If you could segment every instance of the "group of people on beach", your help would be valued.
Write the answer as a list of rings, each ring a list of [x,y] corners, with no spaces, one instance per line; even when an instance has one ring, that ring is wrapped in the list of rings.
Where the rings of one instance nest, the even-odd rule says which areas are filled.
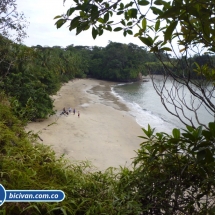
[[[65,115],[70,115],[68,114],[72,112],[72,108],[70,107],[68,108],[68,112],[64,106],[62,113],[59,115],[67,114]],[[73,111],[73,115],[75,115],[76,111],[74,107]],[[78,117],[80,117],[80,113],[78,110]]]

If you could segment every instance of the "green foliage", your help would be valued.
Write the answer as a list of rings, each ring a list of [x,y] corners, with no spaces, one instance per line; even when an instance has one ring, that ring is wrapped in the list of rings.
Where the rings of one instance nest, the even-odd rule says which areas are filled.
[[[137,156],[134,160],[135,169],[131,175],[131,184],[128,189],[136,190],[137,199],[136,200],[142,204],[142,210],[147,214],[155,213],[160,214],[211,214],[215,207],[214,177],[215,175],[215,149],[214,145],[215,139],[215,123],[212,121],[209,125],[210,130],[203,130],[201,126],[196,129],[189,126],[181,134],[179,129],[173,129],[172,136],[163,132],[154,134],[154,130],[149,125],[147,130],[143,129],[145,136],[141,136],[144,140],[140,148],[137,152]]]
[[[16,98],[11,99],[11,106],[13,111],[18,118],[23,120],[24,121],[29,122],[27,121],[32,120],[36,118],[37,117],[36,113],[37,109],[34,106],[34,102],[32,98],[31,97],[27,100],[26,105],[24,108],[21,104],[20,104],[18,100],[14,99]]]
[[[90,75],[96,78],[115,81],[130,81],[139,80],[139,74],[146,74],[146,70],[144,66],[144,62],[155,60],[151,54],[146,51],[144,47],[139,47],[131,43],[127,45],[125,44],[110,42],[105,48],[93,47],[91,60],[89,63],[89,75]]]
[[[92,2],[80,1],[75,1],[75,6],[68,9],[67,13],[54,18],[59,20],[56,23],[57,28],[59,28],[59,22],[64,23],[72,20],[70,24],[70,31],[74,29],[77,34],[88,29],[92,26],[92,35],[95,40],[97,35],[101,36],[105,30],[112,31],[112,26],[114,26],[113,32],[121,31],[125,37],[128,34],[132,35],[134,32],[134,37],[138,37],[151,51],[157,54],[161,52],[169,52],[173,51],[172,40],[179,44],[181,48],[180,52],[185,53],[187,50],[200,45],[205,48],[206,51],[215,52],[214,27],[213,29],[214,21],[214,3],[212,0],[208,0],[200,2],[197,0],[189,0],[185,1],[179,0],[167,1],[161,0],[145,1],[131,1],[125,4],[121,1],[111,2],[111,3],[105,0]],[[152,19],[149,11],[153,13],[155,18]]]
[[[163,73],[165,69],[165,67],[173,68],[173,65],[171,63],[167,62],[163,62],[163,64],[160,62],[148,62],[144,65],[150,70],[151,70],[151,74],[159,74],[157,75],[161,74],[159,75],[163,74]]]
[[[16,71],[13,72],[15,73],[11,72],[10,75],[5,79],[4,80],[4,89],[7,94],[14,98],[12,103],[13,109],[17,115],[23,119],[30,120],[37,118],[46,118],[48,114],[52,114],[53,112],[53,103],[47,92],[46,93],[41,82],[40,83],[38,79],[37,80],[33,74],[24,72],[25,71],[16,73]]]
[[[11,46],[13,46],[13,42],[8,39],[7,39],[1,35],[0,36],[0,54],[1,58],[0,65],[0,82],[9,72],[10,66],[10,62],[13,62],[15,57],[16,57],[14,53],[11,50]]]
[[[12,99],[12,103],[13,109],[19,118],[26,121],[33,120],[37,118],[45,118],[54,113],[53,108],[53,102],[49,95],[55,94],[60,88],[62,82],[66,82],[76,77],[82,78],[85,77],[88,70],[88,60],[84,59],[86,55],[83,56],[81,51],[77,52],[75,49],[71,50],[65,50],[59,47],[48,48],[48,47],[44,48],[40,46],[30,48],[25,46],[13,43],[9,40],[3,37],[0,37],[0,44],[1,42],[0,54],[3,60],[0,65],[0,89],[5,91]]]

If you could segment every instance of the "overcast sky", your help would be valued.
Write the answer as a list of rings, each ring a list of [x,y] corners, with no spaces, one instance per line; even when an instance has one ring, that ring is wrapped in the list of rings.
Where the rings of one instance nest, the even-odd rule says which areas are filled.
[[[116,42],[127,43],[131,42],[140,46],[144,45],[139,41],[139,39],[129,35],[130,36],[124,37],[121,32],[114,32],[110,33],[105,31],[102,36],[98,37],[94,40],[91,35],[91,30],[86,31],[76,36],[74,31],[70,32],[68,29],[67,24],[59,29],[58,30],[54,24],[57,21],[53,19],[56,15],[60,15],[66,11],[69,7],[72,1],[71,0],[67,0],[65,6],[63,6],[63,0],[17,0],[17,11],[24,13],[27,19],[30,23],[27,32],[28,38],[24,42],[25,45],[30,46],[40,45],[45,46],[49,46],[51,47],[56,45],[60,46],[65,47],[72,44],[76,45],[80,45],[95,46],[93,45],[102,46],[106,46],[109,40]]]

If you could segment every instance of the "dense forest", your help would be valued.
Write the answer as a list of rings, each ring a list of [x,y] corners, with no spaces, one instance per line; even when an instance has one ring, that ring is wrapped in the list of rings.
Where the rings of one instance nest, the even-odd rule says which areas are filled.
[[[141,81],[141,76],[149,74],[163,74],[168,70],[173,77],[182,78],[182,84],[186,83],[185,72],[193,79],[214,81],[214,28],[210,30],[204,19],[213,23],[214,5],[208,0],[203,3],[199,1],[185,1],[193,5],[186,5],[180,0],[173,0],[172,5],[162,0],[150,1],[156,4],[150,9],[157,14],[165,13],[163,19],[167,18],[170,25],[161,30],[166,32],[164,42],[156,42],[154,48],[152,38],[148,35],[142,36],[148,26],[145,16],[141,15],[138,19],[137,24],[142,22],[138,35],[145,46],[140,47],[132,43],[123,44],[110,41],[106,47],[69,45],[64,48],[59,46],[49,47],[38,46],[28,47],[21,43],[25,33],[24,15],[16,13],[15,0],[1,0],[0,5],[0,169],[0,183],[8,190],[64,190],[66,198],[61,202],[5,202],[0,208],[0,214],[9,214],[16,215],[20,214],[65,215],[95,215],[99,214],[124,215],[146,215],[179,214],[188,215],[206,214],[210,215],[215,214],[215,193],[214,189],[215,169],[215,122],[209,123],[207,129],[201,126],[197,128],[189,126],[182,130],[173,128],[172,134],[161,133],[155,133],[155,129],[150,127],[142,129],[144,134],[140,137],[142,141],[134,159],[132,168],[122,167],[115,169],[111,167],[104,171],[95,171],[88,162],[74,163],[69,162],[63,157],[57,157],[51,148],[38,142],[38,135],[31,132],[27,133],[24,128],[28,122],[38,119],[44,119],[55,113],[52,100],[50,96],[55,94],[64,83],[76,78],[94,78],[120,82]],[[130,8],[134,3],[123,4],[120,0],[114,3],[102,1],[74,1],[78,7],[68,9],[67,16],[71,15],[76,10],[80,10],[80,15],[71,21],[71,30],[77,28],[77,34],[89,28],[88,24],[93,25],[92,31],[94,39],[98,35],[102,35],[103,30],[113,30],[109,18],[113,12],[117,11],[117,15],[125,14],[120,23],[125,27],[115,28],[115,31],[123,30],[124,35],[133,33],[131,29],[141,7],[150,3],[146,0],[135,2],[137,8]],[[212,46],[212,53],[198,54],[192,56],[175,58],[166,52],[169,48],[163,47],[170,38],[176,25],[175,12],[181,13],[177,18],[185,21],[181,32],[184,33],[183,41],[189,42],[196,39],[208,46]],[[200,99],[209,101],[209,107],[214,110],[209,98],[210,92]],[[63,18],[58,16],[57,27],[62,26],[65,22]],[[193,24],[198,22],[202,23],[193,31],[188,31],[188,26],[192,30]],[[159,31],[160,23],[159,18],[155,23],[155,31]],[[17,37],[12,39],[11,30],[16,32]],[[192,14],[186,21],[188,12]],[[206,9],[205,2],[211,6]],[[155,50],[150,52],[147,46]],[[195,15],[195,22],[190,22]],[[96,27],[97,18],[100,24]],[[101,6],[102,13],[98,13]],[[164,7],[162,12],[160,5]],[[183,10],[178,10],[181,6]]]

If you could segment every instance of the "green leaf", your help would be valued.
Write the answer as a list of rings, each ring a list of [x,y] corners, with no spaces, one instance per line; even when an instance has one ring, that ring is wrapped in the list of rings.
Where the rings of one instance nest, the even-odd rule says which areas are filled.
[[[149,38],[143,37],[139,37],[139,38],[144,44],[148,46],[152,46],[153,43],[152,42]]]
[[[110,31],[111,32],[112,31],[112,27],[109,25],[107,25],[106,30]]]
[[[142,28],[144,32],[146,31],[147,21],[145,17],[142,21]]]
[[[56,16],[53,18],[56,19],[63,17],[60,15]]]
[[[82,11],[80,11],[80,16],[83,17],[85,16],[85,13]]]
[[[39,208],[37,208],[39,207],[35,205],[31,205],[27,207],[21,212],[23,212],[33,208],[39,213],[37,214],[41,214],[41,212]],[[31,209],[31,211],[32,211],[32,210]],[[27,213],[28,213],[28,212],[27,211]]]
[[[110,25],[109,24],[106,28],[106,30],[111,31],[112,31],[112,29]]]
[[[92,31],[93,40],[94,39],[96,39],[97,34],[98,36],[98,32],[93,26]]]
[[[149,139],[147,137],[143,136],[137,136],[140,138],[145,139]]]
[[[125,26],[126,25],[124,20],[121,20],[121,24]]]
[[[113,21],[108,21],[107,23],[108,25],[113,23]]]
[[[215,135],[215,123],[214,122],[210,122],[209,124],[209,128]]]
[[[207,140],[210,140],[213,136],[211,132],[206,130],[204,130],[203,129],[202,134]]]
[[[130,18],[132,18],[136,19],[137,17],[137,9],[135,8],[130,8],[132,9],[128,10],[128,14]]]
[[[123,29],[120,27],[118,27],[113,30],[113,31],[117,32]]]
[[[138,3],[138,5],[143,6],[145,6],[149,4],[149,1],[145,0],[139,0]]]
[[[76,31],[76,35],[80,34],[81,32],[86,30],[90,28],[89,27],[88,22],[83,22],[85,23],[81,23],[81,25],[77,26]]]
[[[67,10],[67,16],[69,16],[77,9],[73,8],[71,8]]]
[[[100,37],[103,33],[103,29],[99,29],[99,35]]]
[[[120,9],[124,9],[124,4],[122,3],[120,3]]]
[[[160,17],[158,18],[165,18],[163,19],[174,17],[179,13],[180,9],[180,7],[170,7],[167,11],[163,12],[162,11],[160,15],[159,13]]]
[[[129,22],[128,21],[127,26],[131,26],[133,23],[134,22]]]
[[[133,35],[133,32],[131,30],[127,30],[127,33],[131,35]]]
[[[201,160],[205,159],[206,151],[204,150],[202,150],[198,152],[197,155],[197,160],[199,161],[203,161]]]
[[[213,143],[209,141],[205,141],[201,142],[200,144],[198,144],[197,148],[204,147],[211,147],[212,146],[213,148]]]
[[[160,19],[158,19],[155,25],[155,31],[157,32],[160,26]]]
[[[181,138],[180,137],[180,130],[175,128],[172,130],[173,137],[177,139]]]
[[[156,35],[153,41],[154,43],[158,37],[159,38],[158,34],[157,37]],[[155,44],[158,45],[158,43],[161,43],[162,41],[159,42]]]
[[[71,21],[69,30],[71,31],[72,29],[76,28],[79,24],[80,16],[75,17],[72,21]]]
[[[76,35],[80,34],[84,29],[84,26],[82,24],[81,26],[77,26],[76,31]]]
[[[100,17],[99,19],[98,17],[98,22],[102,23],[103,24],[104,24],[104,20]]]
[[[197,129],[197,138],[201,137],[202,135],[202,126],[199,126]]]
[[[166,51],[172,51],[172,49],[168,47],[163,47],[159,50]]]
[[[151,48],[150,51],[151,52],[158,52],[158,48],[159,47],[155,46]]]
[[[164,35],[165,41],[170,40],[171,40],[172,34],[176,27],[178,23],[178,21],[175,21],[173,22],[169,25],[164,33]]]
[[[210,149],[206,149],[206,157],[205,155],[206,161],[207,163],[211,163],[215,161],[214,160],[213,154]]]
[[[127,10],[124,14],[125,19],[128,20],[129,20],[129,16]]]
[[[193,142],[194,140],[195,142],[195,137],[190,133],[182,133],[183,136],[188,139],[187,142],[188,140]]]
[[[157,0],[153,2],[155,3],[153,4],[158,5],[163,5],[164,1],[160,0]]]
[[[121,11],[117,12],[117,15],[120,15],[124,13],[124,11]]]
[[[109,13],[106,13],[104,16],[104,22],[107,22],[109,19]]]
[[[62,207],[56,207],[48,211],[48,214],[54,214],[50,212],[59,211],[61,210],[62,213],[60,214],[66,215],[67,215],[67,214],[66,210]]]
[[[117,4],[113,4],[113,6],[112,6],[114,10],[117,8]]]
[[[136,37],[141,36],[139,35],[141,34],[137,33],[133,36]]]
[[[126,8],[130,7],[135,3],[131,1],[130,3],[126,4],[124,8]]]
[[[194,128],[188,125],[186,127],[189,132],[193,132],[194,130]]]
[[[157,15],[161,16],[163,13],[163,11],[155,7],[151,7],[152,12],[156,15]]]
[[[151,138],[153,136],[155,128],[152,129],[150,125],[148,123],[148,130],[147,130],[143,128],[142,129],[145,134],[148,138]]]
[[[91,20],[93,21],[98,19],[99,15],[98,7],[96,5],[92,5],[91,14]]]
[[[66,20],[65,22],[65,19],[59,19],[55,24],[58,30],[58,28],[60,28],[64,23],[65,25]]]

